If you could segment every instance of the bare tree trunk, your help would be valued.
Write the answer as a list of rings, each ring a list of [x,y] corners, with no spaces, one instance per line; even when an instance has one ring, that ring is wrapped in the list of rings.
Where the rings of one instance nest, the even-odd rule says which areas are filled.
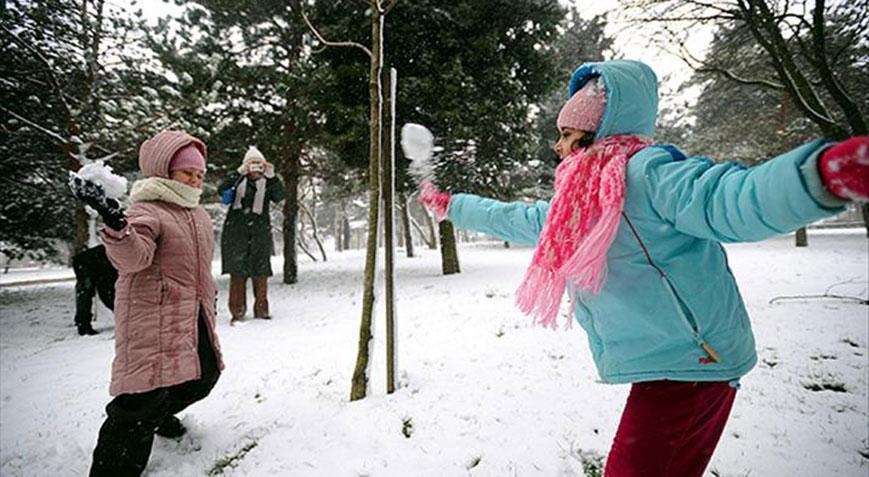
[[[424,242],[429,249],[436,249],[436,238],[432,235],[427,235],[423,230],[419,224],[414,220],[412,216],[407,216],[411,224],[420,236],[422,241]]]
[[[336,252],[342,252],[342,239],[341,241],[342,232],[341,228],[342,224],[342,211],[340,207],[336,204],[334,208],[334,218],[333,222],[334,240],[334,248]]]
[[[377,253],[378,246],[377,241],[379,218],[380,186],[379,182],[380,172],[382,103],[381,98],[382,41],[383,13],[377,0],[372,0],[371,19],[372,44],[369,80],[370,110],[369,124],[370,128],[369,184],[368,240],[366,252],[362,306],[356,365],[353,373],[350,396],[351,401],[366,398],[368,385],[368,368],[370,356],[369,346],[372,339],[372,329]]]
[[[450,221],[445,220],[438,223],[441,244],[442,266],[442,273],[445,275],[460,273],[460,269],[457,251],[454,227]]]
[[[402,192],[399,195],[399,202],[400,206],[399,209],[405,246],[406,248],[406,256],[409,258],[414,257],[414,246],[410,226],[410,220],[406,193]]]
[[[343,250],[349,250],[351,242],[352,235],[352,231],[350,226],[349,219],[346,215],[342,215],[342,232]]]
[[[95,1],[94,21],[91,25],[88,16],[88,2],[81,2],[81,45],[85,62],[85,77],[83,82],[84,90],[83,100],[84,110],[79,112],[77,116],[82,116],[86,119],[93,119],[98,114],[99,108],[96,92],[99,85],[99,75],[100,67],[99,63],[102,35],[104,0]],[[89,218],[82,205],[77,203],[75,211],[74,232],[70,264],[73,255],[88,248],[89,232]],[[69,170],[78,171],[82,165],[78,158],[81,152],[77,144],[68,141],[64,146],[64,151],[69,158]],[[77,118],[70,114],[67,118],[67,131],[70,136],[77,136],[81,134],[81,118]]]
[[[426,212],[424,215],[426,222],[427,227],[429,230],[429,237],[431,237],[431,241],[427,242],[428,248],[433,250],[437,248],[437,244],[435,238],[437,236],[435,232],[435,226],[430,214]]]
[[[68,265],[72,266],[72,259],[74,255],[88,248],[89,230],[88,223],[89,217],[81,203],[77,203],[75,209],[75,227],[73,241],[70,247],[70,253],[68,261]]]
[[[298,217],[298,190],[300,166],[300,152],[295,148],[288,148],[283,161],[280,161],[281,171],[285,186],[285,198],[283,206],[283,255],[284,259],[283,270],[283,283],[288,284],[298,283],[298,270],[296,245],[297,241],[296,232]]]
[[[323,261],[326,262],[327,258],[322,242],[319,238],[318,233],[315,217],[312,212],[307,209],[304,205],[300,204],[300,208],[305,214],[311,222],[312,236],[320,251]]]
[[[314,262],[318,262],[315,256],[311,253],[306,244],[304,239],[303,238],[300,233],[300,235],[297,239],[297,244],[300,249]]]
[[[807,247],[808,245],[807,232],[805,227],[800,227],[802,228],[797,229],[795,235],[795,245],[798,247]]]
[[[382,190],[384,213],[384,225],[385,265],[384,269],[385,285],[386,356],[386,377],[387,393],[392,394],[395,389],[395,292],[394,262],[395,254],[394,209],[395,185],[394,174],[395,96],[397,76],[395,68],[390,68],[387,76],[385,100],[385,121],[386,132],[383,136],[382,169]]]
[[[858,105],[835,77],[827,57],[827,40],[825,32],[825,0],[817,0],[813,11],[812,36],[813,63],[818,71],[821,81],[824,87],[844,114],[852,135],[857,136],[867,134],[867,127],[865,119]]]
[[[867,232],[867,238],[869,238],[869,203],[865,203],[860,206],[862,215]]]

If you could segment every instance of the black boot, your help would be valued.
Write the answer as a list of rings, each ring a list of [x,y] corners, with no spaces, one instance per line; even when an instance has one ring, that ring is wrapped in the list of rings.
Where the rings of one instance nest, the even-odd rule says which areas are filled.
[[[78,335],[83,336],[87,335],[90,336],[95,335],[100,333],[94,329],[90,323],[85,323],[77,325]]]
[[[177,417],[173,416],[168,416],[155,430],[155,434],[162,437],[169,438],[178,438],[182,436],[186,433],[186,429]]]

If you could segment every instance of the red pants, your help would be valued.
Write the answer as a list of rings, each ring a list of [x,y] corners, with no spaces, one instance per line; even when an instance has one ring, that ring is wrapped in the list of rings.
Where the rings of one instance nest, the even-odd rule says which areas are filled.
[[[613,444],[606,462],[605,477],[639,477],[676,476],[683,477],[702,476],[722,433],[734,401],[736,389],[727,382],[690,382],[657,381],[633,384]]]

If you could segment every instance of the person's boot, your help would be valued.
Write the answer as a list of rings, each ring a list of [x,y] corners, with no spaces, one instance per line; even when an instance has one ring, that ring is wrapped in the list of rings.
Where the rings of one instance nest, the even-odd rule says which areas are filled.
[[[269,312],[269,304],[267,294],[268,276],[258,276],[252,278],[254,297],[254,317],[257,319],[271,320],[271,316]]]
[[[155,430],[155,434],[162,437],[176,439],[182,436],[186,433],[186,429],[177,417],[173,416],[168,416]]]
[[[237,323],[242,321],[246,310],[246,277],[235,275],[230,275],[230,284],[228,306],[231,317],[230,325],[234,325]]]
[[[86,336],[84,335],[90,336],[99,334],[99,332],[93,328],[90,323],[77,324],[78,335],[82,336]]]

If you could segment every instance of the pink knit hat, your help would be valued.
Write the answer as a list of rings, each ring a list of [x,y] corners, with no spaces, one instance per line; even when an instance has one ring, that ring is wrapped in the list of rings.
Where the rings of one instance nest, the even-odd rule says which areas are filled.
[[[560,130],[565,127],[593,132],[597,130],[606,105],[606,92],[596,79],[592,79],[573,95],[563,106],[557,118],[557,128]]]
[[[156,177],[169,178],[170,164],[176,153],[184,147],[192,144],[198,149],[204,160],[207,156],[207,150],[205,144],[200,140],[182,131],[164,130],[143,142],[139,150],[139,164],[142,174],[146,177]]]
[[[191,143],[178,150],[175,154],[169,165],[169,172],[185,169],[195,169],[201,171],[205,171],[205,159],[199,149],[195,144]]]

